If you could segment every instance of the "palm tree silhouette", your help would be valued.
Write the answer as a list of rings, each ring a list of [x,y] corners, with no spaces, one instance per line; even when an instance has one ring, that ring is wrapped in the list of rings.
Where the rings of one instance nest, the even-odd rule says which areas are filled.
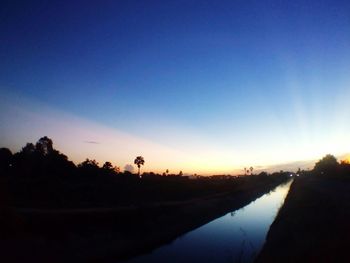
[[[134,161],[134,164],[136,164],[138,168],[138,174],[140,177],[140,169],[141,165],[144,165],[145,161],[143,157],[141,156],[137,156]]]

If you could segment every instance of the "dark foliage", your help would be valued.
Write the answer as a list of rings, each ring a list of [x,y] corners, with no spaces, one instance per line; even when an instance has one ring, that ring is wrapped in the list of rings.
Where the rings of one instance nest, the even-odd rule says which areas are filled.
[[[25,147],[24,146],[20,152],[14,154],[12,160],[11,174],[15,176],[37,177],[46,176],[64,176],[73,174],[75,167],[74,163],[68,160],[67,156],[54,149],[52,140],[45,136],[39,139],[35,146],[31,143],[27,143]]]
[[[87,159],[76,166],[68,158],[53,147],[53,141],[46,136],[39,139],[36,144],[28,143],[23,147],[21,151],[13,155],[8,149],[2,148],[0,152],[1,167],[4,171],[8,191],[11,197],[11,206],[46,208],[72,207],[104,207],[153,203],[156,202],[179,201],[227,192],[235,191],[250,184],[253,186],[262,182],[267,181],[279,176],[288,176],[280,174],[269,175],[265,173],[243,177],[223,176],[201,177],[191,180],[181,172],[174,174],[167,173],[165,176],[151,172],[140,175],[125,171],[123,174],[112,163],[107,161],[100,167],[96,160]],[[139,156],[134,160],[139,169],[145,162],[143,156]]]
[[[290,173],[263,174],[237,177],[236,176],[222,175],[208,177],[194,176],[192,180],[181,172],[173,174],[167,172],[165,176],[151,172],[140,175],[129,172],[120,173],[119,169],[110,162],[105,162],[101,168],[95,160],[87,159],[76,166],[65,155],[54,149],[52,140],[44,136],[36,144],[28,143],[20,152],[13,154],[7,149],[0,149],[0,162],[4,171],[0,179],[0,236],[7,237],[24,236],[29,239],[25,246],[31,243],[31,240],[47,240],[49,244],[56,242],[63,250],[72,251],[71,244],[77,244],[78,249],[91,242],[91,247],[84,252],[86,256],[94,253],[114,240],[117,244],[107,250],[121,258],[135,254],[158,245],[228,212],[243,206],[287,179]],[[139,158],[139,167],[144,163],[144,159]],[[43,251],[50,251],[50,246],[44,246]],[[71,255],[83,255],[74,251]],[[146,238],[153,236],[152,241]],[[121,248],[115,251],[121,243]]]
[[[339,164],[337,160],[333,155],[329,154],[328,154],[325,156],[315,164],[314,171],[319,174],[324,175],[330,175],[336,173],[339,167]]]
[[[134,161],[134,164],[136,164],[138,168],[138,175],[140,175],[140,168],[143,164],[144,166],[145,161],[143,157],[141,156],[137,156]]]
[[[0,170],[1,174],[5,174],[10,168],[12,164],[12,152],[7,148],[0,148]]]

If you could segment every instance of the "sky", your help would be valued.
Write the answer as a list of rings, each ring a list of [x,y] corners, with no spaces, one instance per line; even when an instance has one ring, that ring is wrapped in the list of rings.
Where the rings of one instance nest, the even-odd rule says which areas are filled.
[[[341,155],[349,152],[350,110],[350,1],[190,1],[14,1],[2,1],[0,12],[0,146],[17,151],[28,142],[34,142],[46,135],[53,139],[55,147],[77,164],[87,158],[95,159],[101,163],[107,160],[121,167],[132,163],[135,156],[142,155],[145,159],[144,171],[163,171],[205,174],[222,173],[237,173],[245,167],[264,169],[275,166],[279,169],[289,163],[319,159],[327,153]]]

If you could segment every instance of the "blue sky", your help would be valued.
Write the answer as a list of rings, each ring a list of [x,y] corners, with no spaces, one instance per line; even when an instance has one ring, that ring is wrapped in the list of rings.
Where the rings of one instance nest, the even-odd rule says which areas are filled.
[[[28,131],[21,126],[29,117],[19,113],[32,112],[37,118],[66,120],[71,125],[59,134],[51,131],[53,139],[66,154],[78,162],[83,157],[67,146],[69,127],[76,126],[76,131],[89,121],[97,137],[100,129],[121,132],[139,140],[145,140],[159,146],[138,146],[131,138],[130,145],[135,144],[135,150],[128,152],[127,146],[114,150],[104,148],[107,154],[94,156],[94,148],[88,151],[91,158],[110,158],[121,165],[128,160],[120,160],[123,153],[131,159],[133,154],[143,154],[147,162],[148,147],[153,147],[148,169],[161,170],[166,167],[156,163],[156,155],[162,156],[165,146],[169,151],[169,156],[161,161],[171,168],[202,172],[233,172],[247,165],[262,166],[301,160],[318,158],[327,153],[344,154],[350,147],[348,140],[350,109],[347,102],[350,96],[350,4],[346,1],[244,1],[99,1],[9,1],[5,1],[1,10],[0,37],[0,91],[4,100],[1,117],[6,128],[0,128],[2,145],[16,150],[29,139],[36,140],[50,130],[38,124],[33,128],[32,137],[28,137]],[[114,135],[101,136],[101,154],[105,145],[110,145]],[[72,141],[95,141],[95,138],[80,138],[78,131]],[[186,160],[172,165],[171,159],[181,160],[186,155]]]

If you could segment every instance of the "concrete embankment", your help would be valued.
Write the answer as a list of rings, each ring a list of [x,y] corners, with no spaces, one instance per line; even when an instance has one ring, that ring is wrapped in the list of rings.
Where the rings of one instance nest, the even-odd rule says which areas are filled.
[[[350,262],[350,255],[347,250],[350,243],[350,178],[312,176],[306,177],[296,178],[291,187],[283,206],[279,212],[269,231],[266,242],[256,262]]]

